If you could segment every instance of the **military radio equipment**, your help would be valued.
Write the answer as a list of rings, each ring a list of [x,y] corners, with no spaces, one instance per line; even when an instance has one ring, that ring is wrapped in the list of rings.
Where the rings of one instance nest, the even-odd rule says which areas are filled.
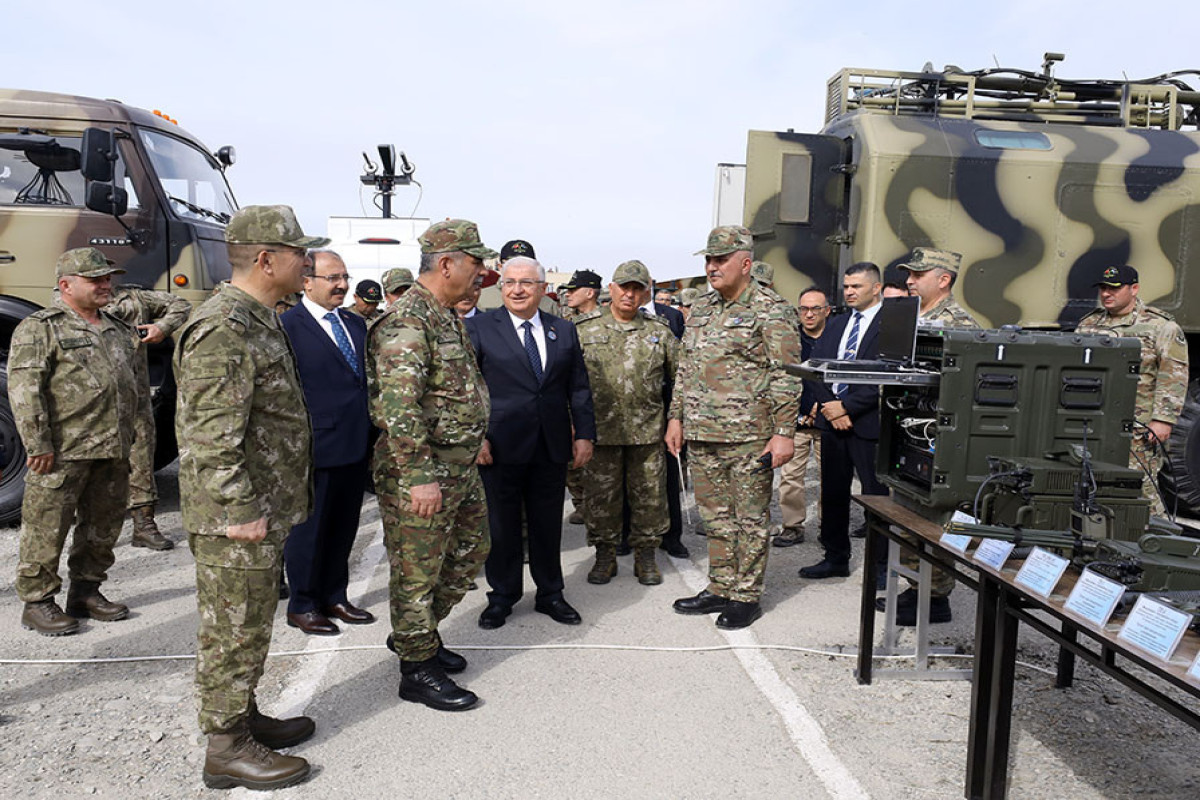
[[[1105,268],[1130,263],[1140,274],[1140,299],[1174,315],[1197,353],[1200,304],[1187,301],[1183,288],[1200,274],[1200,203],[1199,92],[1188,84],[1194,72],[1176,72],[1138,80],[1066,79],[1054,73],[1061,53],[1047,53],[1040,70],[935,68],[930,64],[917,71],[843,69],[828,79],[822,130],[814,133],[750,131],[746,154],[743,223],[755,236],[755,258],[773,265],[776,291],[792,300],[806,286],[838,287],[847,265],[873,261],[889,279],[916,247],[934,247],[964,255],[953,289],[957,298],[984,327],[1070,328],[1097,303],[1095,283]],[[1200,387],[1194,380],[1185,409],[1171,434],[1170,455],[1174,469],[1165,480],[1184,502],[1200,509]],[[999,383],[980,387],[981,395],[1003,396],[1008,389]],[[984,472],[981,454],[966,462],[975,476]],[[1097,462],[1126,463],[1123,458],[1097,455]],[[915,443],[926,430],[920,424],[909,430]],[[1096,440],[1107,445],[1107,435],[1096,425]],[[913,471],[930,465],[914,458]],[[1081,385],[1066,393],[1087,393]]]

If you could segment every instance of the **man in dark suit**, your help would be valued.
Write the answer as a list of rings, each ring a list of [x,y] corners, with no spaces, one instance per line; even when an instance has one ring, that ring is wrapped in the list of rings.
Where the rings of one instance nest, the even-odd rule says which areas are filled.
[[[821,434],[821,507],[820,540],[825,552],[821,562],[801,568],[799,576],[812,579],[848,576],[851,551],[849,528],[851,486],[854,473],[858,475],[864,495],[887,495],[887,489],[876,479],[875,456],[880,427],[878,385],[826,384],[814,381],[806,383],[819,408],[815,423]],[[823,333],[813,346],[811,359],[872,359],[878,356],[878,314],[881,304],[881,280],[879,268],[870,262],[860,262],[847,268],[843,281],[843,296],[851,312],[829,320]],[[864,565],[865,570],[874,569],[873,565]]]
[[[316,252],[304,280],[304,293],[299,304],[281,316],[281,322],[292,344],[313,430],[314,482],[314,512],[306,521],[294,527],[285,544],[285,563],[291,588],[287,617],[288,624],[312,635],[334,635],[341,632],[331,616],[352,625],[375,622],[374,615],[351,604],[347,597],[348,559],[357,532],[368,467],[368,447],[371,426],[368,415],[364,357],[366,324],[360,317],[340,307],[350,286],[344,261],[333,251]]]
[[[504,306],[467,320],[467,329],[491,396],[491,413],[486,440],[478,460],[487,498],[491,545],[485,568],[489,586],[489,604],[478,620],[483,629],[500,628],[522,594],[522,520],[527,527],[530,572],[537,587],[535,610],[563,624],[578,624],[582,618],[564,599],[560,552],[563,504],[568,461],[582,467],[590,459],[596,434],[590,386],[574,324],[538,309],[545,292],[545,271],[533,258],[517,256],[504,263],[500,285]]]

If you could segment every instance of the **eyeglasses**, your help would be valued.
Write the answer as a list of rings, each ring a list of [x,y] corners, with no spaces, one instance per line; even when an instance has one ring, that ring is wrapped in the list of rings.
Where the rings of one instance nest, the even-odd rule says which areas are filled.
[[[523,289],[529,290],[546,282],[539,280],[521,279],[517,280],[511,279],[502,279],[499,283],[504,289],[512,289],[519,286]]]
[[[341,274],[325,275],[316,275],[308,276],[317,279],[322,279],[330,282],[331,283],[336,283],[340,281],[351,282],[352,276],[346,272]]]
[[[799,306],[798,309],[801,314],[816,314],[828,308],[828,305],[822,305],[820,306]]]

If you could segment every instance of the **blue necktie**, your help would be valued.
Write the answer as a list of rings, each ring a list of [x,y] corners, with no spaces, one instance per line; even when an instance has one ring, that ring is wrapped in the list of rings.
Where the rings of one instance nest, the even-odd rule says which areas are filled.
[[[356,375],[360,374],[355,353],[352,347],[348,337],[336,313],[332,311],[324,315],[324,319],[330,322],[336,344],[338,348]]]
[[[521,326],[524,330],[524,348],[525,350],[536,379],[540,383],[543,376],[543,370],[540,356],[535,339],[532,334],[532,322],[526,321]]]
[[[862,316],[861,312],[855,310],[851,328],[847,338],[845,347],[841,356],[841,360],[855,360],[856,356],[859,336],[860,324]],[[842,397],[847,385],[845,384],[836,384],[833,388],[835,393],[838,397]]]

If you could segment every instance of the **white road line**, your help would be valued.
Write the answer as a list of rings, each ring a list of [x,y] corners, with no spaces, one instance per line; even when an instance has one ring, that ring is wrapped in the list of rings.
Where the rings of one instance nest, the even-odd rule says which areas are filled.
[[[831,749],[822,728],[761,651],[739,649],[734,651],[746,672],[762,694],[780,715],[799,754],[808,764],[832,798],[839,800],[870,800],[870,796]],[[689,587],[697,593],[708,586],[707,575],[688,559],[670,559]],[[714,628],[732,644],[743,645],[757,645],[758,641],[751,630],[724,631]]]

